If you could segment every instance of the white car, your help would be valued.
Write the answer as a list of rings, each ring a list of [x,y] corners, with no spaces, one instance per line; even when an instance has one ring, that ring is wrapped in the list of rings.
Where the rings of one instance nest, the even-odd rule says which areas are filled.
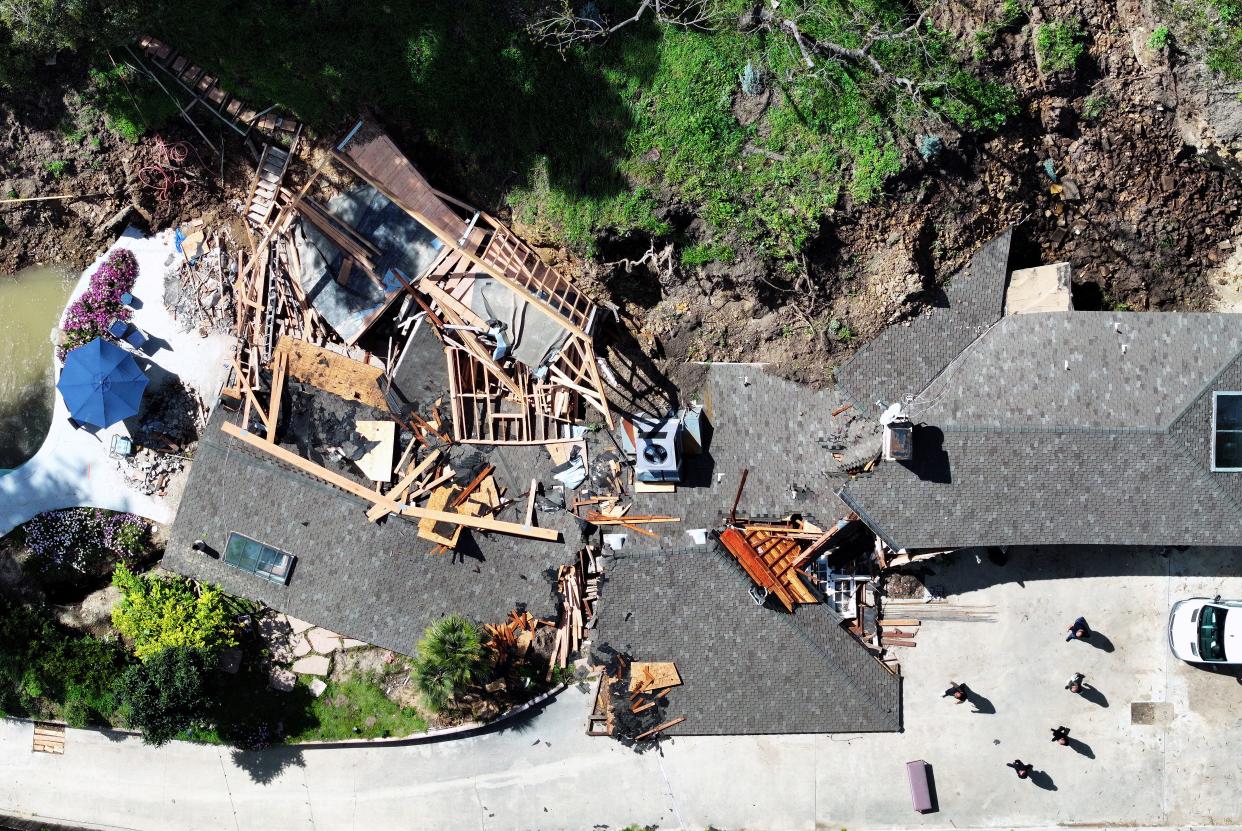
[[[1242,600],[1223,600],[1218,596],[1211,599],[1199,597],[1178,601],[1171,609],[1169,623],[1169,645],[1174,656],[1186,662],[1213,664],[1242,664]]]

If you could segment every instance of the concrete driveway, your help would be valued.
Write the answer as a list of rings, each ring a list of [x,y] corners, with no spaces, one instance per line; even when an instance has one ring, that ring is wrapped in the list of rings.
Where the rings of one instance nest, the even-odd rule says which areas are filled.
[[[901,612],[924,620],[915,648],[904,652],[906,733],[889,735],[680,738],[642,756],[583,733],[589,695],[570,689],[531,722],[492,734],[438,745],[273,751],[249,756],[184,743],[153,751],[132,738],[70,730],[64,757],[30,754],[30,725],[11,721],[0,724],[0,811],[107,828],[576,829],[637,823],[669,828],[775,829],[964,828],[1091,826],[1161,827],[1242,824],[1236,748],[1242,740],[1242,686],[1231,676],[1209,674],[1171,659],[1164,639],[1169,602],[1190,595],[1242,595],[1241,552],[1098,550],[1014,550],[1004,566],[965,553],[932,565],[928,582],[949,592],[948,601]],[[903,765],[919,757],[932,763],[941,811],[921,817],[910,810]],[[967,683],[990,702],[993,714],[940,698],[950,678]],[[1082,613],[1103,636],[1096,645],[1064,642],[1065,628]],[[1089,747],[1076,750],[1051,744],[1050,729],[1062,724]],[[1062,688],[1076,670],[1098,691],[1092,698],[1075,697]],[[1019,781],[1005,765],[1017,755],[1041,772],[1033,781]]]

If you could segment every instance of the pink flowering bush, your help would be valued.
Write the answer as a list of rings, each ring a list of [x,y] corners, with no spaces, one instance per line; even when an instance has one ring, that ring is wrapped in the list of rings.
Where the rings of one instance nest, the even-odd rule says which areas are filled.
[[[85,292],[69,306],[62,328],[63,337],[56,356],[63,363],[65,355],[73,349],[105,334],[112,320],[129,320],[132,311],[121,302],[121,296],[132,290],[138,273],[138,265],[132,252],[128,249],[121,248],[113,251],[90,278],[89,285]]]
[[[71,508],[42,513],[21,526],[18,539],[30,554],[24,565],[25,570],[55,594],[56,587],[85,584],[109,576],[117,562],[134,567],[143,562],[152,552],[149,522],[135,515],[92,508]]]

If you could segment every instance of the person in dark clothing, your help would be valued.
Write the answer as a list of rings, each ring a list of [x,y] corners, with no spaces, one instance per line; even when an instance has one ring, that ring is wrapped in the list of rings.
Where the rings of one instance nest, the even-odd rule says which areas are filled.
[[[1074,622],[1068,630],[1069,634],[1067,636],[1066,641],[1075,640],[1084,640],[1091,636],[1091,630],[1085,619],[1080,616]]]
[[[967,686],[963,683],[960,684],[951,680],[949,688],[944,693],[941,697],[953,697],[959,704],[967,701],[969,692]]]
[[[1069,738],[1070,729],[1064,726],[1059,726],[1059,727],[1052,729],[1052,741],[1058,743],[1059,745],[1066,746],[1069,744]]]
[[[1085,677],[1082,673],[1075,673],[1066,685],[1066,689],[1075,694],[1081,694]]]
[[[1032,764],[1022,762],[1020,759],[1016,759],[1012,762],[1006,765],[1013,768],[1020,779],[1024,779],[1028,778],[1033,768]]]

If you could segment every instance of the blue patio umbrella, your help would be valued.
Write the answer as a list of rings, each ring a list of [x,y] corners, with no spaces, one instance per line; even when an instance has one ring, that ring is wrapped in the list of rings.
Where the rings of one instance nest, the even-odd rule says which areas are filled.
[[[102,428],[137,414],[148,380],[131,355],[113,343],[98,338],[69,352],[57,386],[73,419]]]

